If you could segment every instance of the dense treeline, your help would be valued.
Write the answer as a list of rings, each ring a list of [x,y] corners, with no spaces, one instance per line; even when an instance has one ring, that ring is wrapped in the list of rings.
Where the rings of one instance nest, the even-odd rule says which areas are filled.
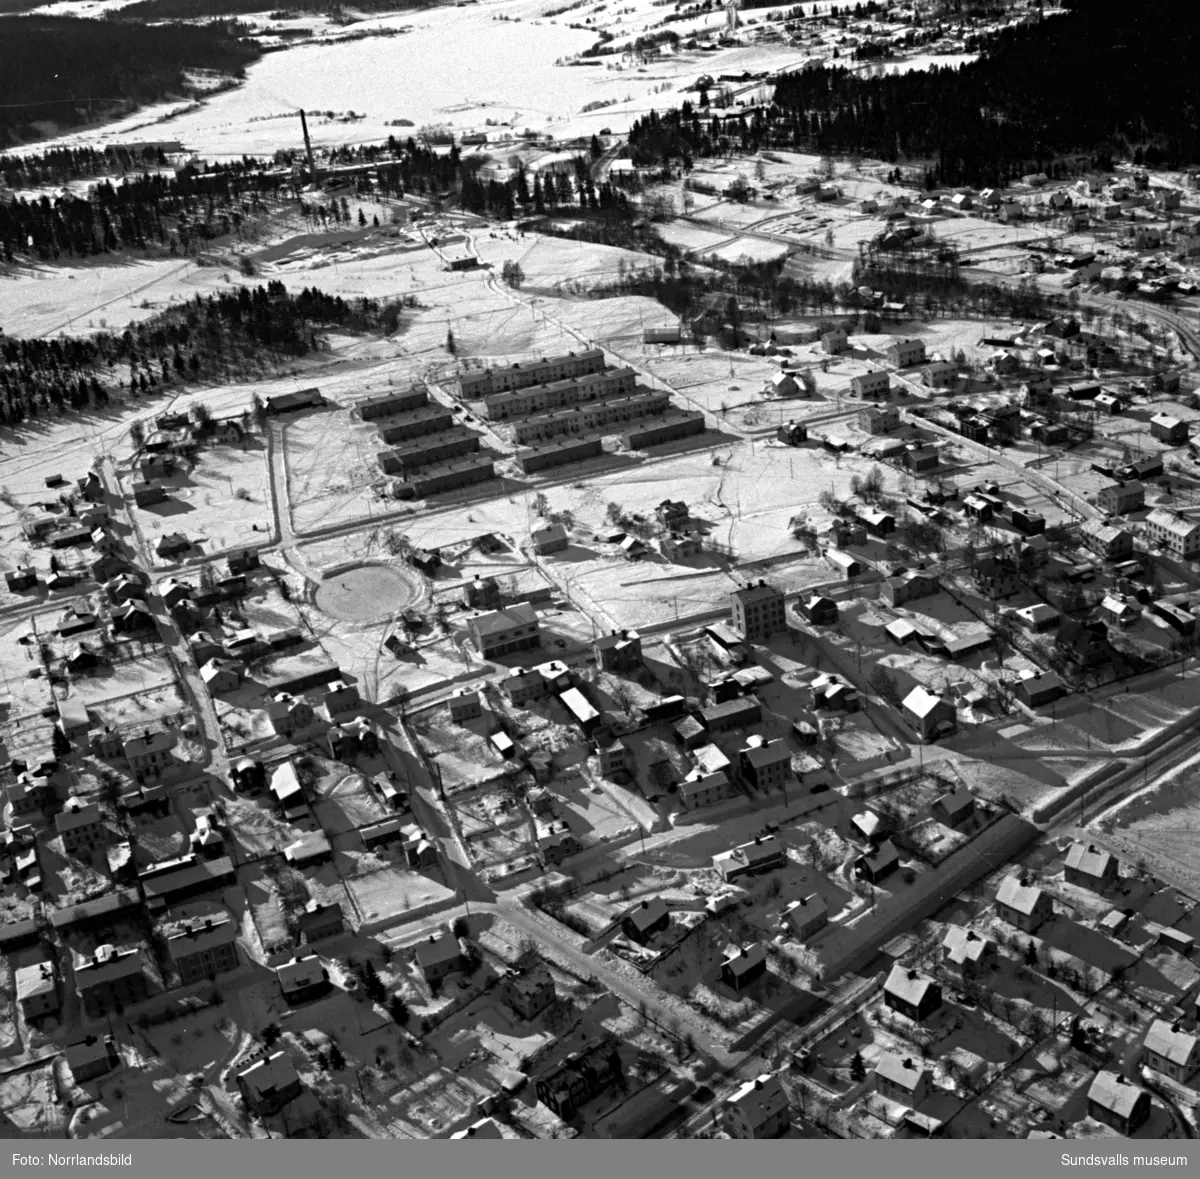
[[[939,69],[870,77],[838,68],[788,74],[777,82],[773,106],[750,116],[727,119],[690,107],[637,121],[630,133],[631,152],[638,163],[716,154],[731,147],[751,151],[774,145],[827,153],[859,153],[890,161],[927,161],[929,184],[996,184],[1035,170],[1061,175],[1069,159],[1082,154],[1102,161],[1113,153],[1136,153],[1148,163],[1200,161],[1200,26],[1182,0],[1151,0],[1126,6],[1093,0],[1077,9],[1034,24],[1006,29],[985,43],[980,59],[957,70]]]
[[[70,126],[118,105],[143,103],[186,92],[185,69],[202,68],[238,75],[261,54],[257,45],[230,33],[223,22],[201,25],[149,25],[138,22],[114,22],[51,17],[14,16],[0,18],[0,145],[16,142],[34,121],[47,120]]]
[[[190,20],[234,14],[238,15],[260,13],[267,9],[261,0],[139,0],[115,12],[111,16],[119,20],[129,18],[164,20]],[[442,0],[355,0],[352,8],[356,11],[394,12],[421,9],[435,6]],[[285,14],[341,14],[341,5],[330,0],[289,0],[281,9]]]
[[[166,168],[170,162],[160,149],[150,146],[140,151],[111,145],[102,150],[89,147],[47,149],[43,152],[20,155],[0,155],[0,180],[10,189],[45,187],[104,176],[143,172],[148,168]],[[268,162],[244,156],[240,162],[209,164],[203,173],[191,168],[180,182],[197,186],[195,191],[210,191],[203,185],[220,183],[224,175],[244,176],[268,168]]]
[[[287,173],[262,171],[256,161],[248,160],[209,168],[204,173],[188,167],[175,174],[156,173],[130,177],[116,186],[105,178],[90,187],[88,198],[70,197],[17,198],[0,204],[0,258],[11,263],[17,254],[29,252],[44,260],[144,248],[157,244],[186,254],[212,238],[237,231],[246,216],[264,210],[263,199],[291,190],[292,178]]]
[[[113,395],[126,391],[140,395],[189,379],[249,380],[280,361],[303,356],[320,347],[317,331],[333,328],[343,331],[391,333],[399,326],[403,303],[363,299],[346,300],[312,288],[291,295],[279,281],[195,298],[116,334],[104,333],[85,338],[23,339],[0,336],[0,425],[12,427],[46,414],[106,405]]]

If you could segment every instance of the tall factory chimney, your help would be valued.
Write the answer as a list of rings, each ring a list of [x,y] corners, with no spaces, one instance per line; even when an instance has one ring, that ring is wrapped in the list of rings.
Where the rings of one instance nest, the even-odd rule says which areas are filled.
[[[310,183],[316,183],[318,178],[304,110],[300,109],[300,116],[305,145],[309,174]]]

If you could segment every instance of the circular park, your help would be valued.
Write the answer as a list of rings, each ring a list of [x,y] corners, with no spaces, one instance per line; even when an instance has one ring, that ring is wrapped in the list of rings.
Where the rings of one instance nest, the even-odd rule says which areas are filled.
[[[418,574],[390,566],[375,564],[364,564],[327,572],[315,592],[314,599],[318,608],[330,617],[346,622],[362,622],[384,617],[408,608],[423,595],[423,586]]]

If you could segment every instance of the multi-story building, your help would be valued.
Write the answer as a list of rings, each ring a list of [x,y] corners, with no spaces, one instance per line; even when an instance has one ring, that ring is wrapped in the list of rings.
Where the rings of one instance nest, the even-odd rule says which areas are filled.
[[[973,579],[978,590],[992,599],[1004,598],[1019,592],[1021,586],[1018,567],[1013,562],[1002,558],[986,557],[977,561],[974,570]]]
[[[724,770],[708,773],[696,771],[679,784],[677,792],[681,807],[686,811],[701,809],[718,803],[733,796],[733,786]]]
[[[599,456],[603,453],[602,437],[594,437],[589,439],[570,438],[554,440],[541,446],[528,448],[517,452],[515,460],[522,473],[529,474],[582,461]]]
[[[56,832],[61,837],[64,851],[68,856],[90,855],[93,851],[103,848],[107,841],[101,812],[98,804],[84,804],[79,798],[70,798],[62,812],[55,817]]]
[[[636,392],[636,374],[631,368],[622,368],[491,395],[485,399],[484,412],[490,421],[503,421],[613,397],[630,395]]]
[[[903,368],[925,363],[926,357],[925,343],[919,339],[904,339],[895,341],[886,348],[886,355],[889,361],[898,367]]]
[[[556,990],[553,978],[546,966],[540,962],[523,969],[510,971],[502,980],[500,991],[502,1000],[525,1020],[532,1020],[556,1000]]]
[[[448,429],[453,425],[453,412],[442,404],[431,404],[378,420],[377,427],[381,441],[390,446],[413,439],[439,433]]]
[[[731,625],[747,642],[760,642],[769,639],[771,635],[786,631],[785,599],[782,592],[761,580],[755,585],[747,585],[731,593]]]
[[[467,487],[492,479],[495,475],[494,460],[489,451],[441,461],[407,472],[403,480],[402,497],[421,499],[434,495]]]
[[[404,476],[414,471],[479,451],[481,438],[479,434],[464,426],[453,426],[449,429],[422,437],[405,440],[391,449],[378,452],[377,463],[383,474]]]
[[[622,1071],[616,1045],[607,1038],[588,1042],[535,1080],[535,1092],[539,1101],[563,1120],[572,1119],[580,1108],[594,1097],[621,1081]]]
[[[167,948],[183,986],[236,969],[239,964],[237,949],[237,925],[227,913],[214,917],[199,918],[182,922],[166,936]]]
[[[175,731],[163,728],[155,732],[146,729],[141,735],[127,739],[124,743],[124,756],[132,773],[138,781],[160,776],[175,760],[173,752],[177,737]]]
[[[744,779],[755,789],[765,792],[785,789],[791,776],[791,752],[784,738],[777,739],[740,750],[740,771]]]
[[[1187,442],[1189,435],[1189,428],[1188,423],[1171,415],[1163,413],[1157,413],[1150,418],[1150,430],[1152,437],[1170,446],[1180,446]]]
[[[612,672],[626,672],[635,671],[643,665],[642,640],[636,631],[621,629],[599,637],[595,640],[594,647],[598,665],[601,670]]]
[[[16,1000],[26,1020],[34,1020],[50,1015],[59,1010],[60,1002],[56,971],[52,962],[44,960],[16,968],[14,974]]]
[[[464,398],[473,399],[485,397],[491,394],[593,374],[603,373],[605,369],[604,353],[599,349],[589,349],[578,353],[570,353],[524,364],[467,372],[460,375],[460,388]]]
[[[77,958],[74,965],[76,989],[87,1014],[95,1018],[120,1010],[145,999],[149,993],[148,983],[143,967],[142,950],[137,947],[122,949],[107,944],[99,946],[92,955]]]
[[[875,1087],[877,1092],[891,1100],[916,1109],[927,1099],[932,1087],[932,1072],[928,1066],[893,1052],[886,1052],[880,1058],[874,1071]]]
[[[1106,561],[1118,561],[1125,560],[1132,556],[1134,549],[1134,540],[1132,534],[1126,529],[1094,519],[1089,519],[1081,526],[1080,537],[1082,544],[1097,556]]]
[[[355,407],[363,421],[369,421],[417,409],[428,404],[428,392],[423,386],[415,385],[407,391],[394,391],[367,398],[357,403]]]
[[[643,418],[665,413],[671,408],[669,392],[661,390],[652,390],[537,414],[520,421],[513,427],[514,441],[523,446],[564,435],[581,434],[604,430],[611,432],[617,426]]]
[[[700,410],[671,410],[657,420],[641,424],[621,434],[621,444],[627,451],[640,450],[704,433],[706,429],[705,414]]]
[[[899,409],[892,406],[868,406],[858,412],[856,420],[859,429],[866,433],[873,435],[880,435],[889,433],[899,427],[900,423]]]
[[[777,1138],[787,1131],[791,1123],[791,1111],[788,1097],[778,1077],[773,1074],[765,1073],[739,1087],[725,1102],[722,1109],[722,1126],[733,1140],[757,1140]]]
[[[1096,494],[1096,502],[1098,507],[1109,515],[1123,515],[1143,509],[1145,502],[1145,494],[1144,485],[1136,480],[1131,482],[1107,484],[1099,489]]]
[[[867,373],[852,377],[850,383],[852,394],[860,398],[875,400],[888,398],[890,390],[890,376],[886,370],[874,370]]]
[[[1145,522],[1145,532],[1152,544],[1164,546],[1174,557],[1188,560],[1200,556],[1200,521],[1165,508],[1155,508],[1147,516]]]
[[[489,659],[523,650],[536,649],[540,644],[540,632],[536,609],[528,603],[519,603],[504,609],[488,612],[467,620],[467,630],[476,649],[482,658]]]

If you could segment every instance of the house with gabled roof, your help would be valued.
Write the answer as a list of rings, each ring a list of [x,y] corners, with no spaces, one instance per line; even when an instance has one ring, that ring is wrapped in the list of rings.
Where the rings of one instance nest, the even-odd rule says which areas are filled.
[[[955,733],[957,721],[956,710],[951,702],[919,685],[911,690],[901,703],[901,710],[903,717],[925,742]]]
[[[799,941],[805,941],[827,925],[829,918],[828,907],[823,897],[819,893],[813,892],[789,902],[784,908],[781,921],[784,931]]]
[[[1026,933],[1034,934],[1039,927],[1054,916],[1053,904],[1050,895],[1039,887],[1022,884],[1018,876],[1008,876],[1002,882],[997,892],[996,905],[998,917]]]
[[[1069,847],[1064,864],[1064,877],[1067,882],[1100,893],[1111,887],[1117,880],[1119,873],[1119,864],[1116,858],[1106,851],[1093,845],[1077,841]]]
[[[641,901],[624,915],[621,922],[621,927],[626,936],[642,944],[648,943],[655,934],[667,928],[670,923],[670,912],[661,896],[656,896]]]
[[[970,929],[951,924],[948,928],[942,943],[943,963],[949,969],[967,977],[974,977],[986,968],[995,966],[998,961],[997,945],[993,940]]]
[[[739,992],[750,985],[765,973],[767,965],[767,957],[765,948],[760,941],[743,945],[731,944],[724,952],[721,968],[721,979],[734,990]]]
[[[887,839],[855,860],[854,868],[856,875],[874,885],[879,883],[900,867],[899,853],[892,841]]]
[[[874,1071],[875,1090],[881,1095],[900,1104],[915,1108],[920,1106],[928,1097],[932,1088],[933,1076],[930,1068],[917,1060],[894,1052],[886,1052],[879,1058]]]
[[[722,1108],[722,1126],[732,1140],[758,1140],[778,1138],[791,1127],[791,1108],[787,1093],[777,1075],[770,1073],[764,1073],[740,1086],[726,1099]]]
[[[237,1086],[248,1108],[258,1116],[269,1116],[277,1113],[303,1092],[303,1085],[291,1057],[286,1051],[279,1050],[260,1056],[235,1074]]]
[[[1193,1031],[1185,1031],[1179,1023],[1158,1018],[1152,1022],[1147,1032],[1144,1043],[1145,1062],[1148,1066],[1182,1084],[1187,1084],[1200,1067],[1200,1037]]]
[[[892,1010],[918,1023],[923,1022],[942,1005],[942,988],[934,981],[914,970],[896,963],[884,983],[883,996],[884,1004]]]
[[[332,988],[328,972],[316,954],[312,954],[302,957],[296,956],[274,968],[284,999],[290,1004],[297,1004],[327,993]]]
[[[1149,1093],[1129,1080],[1121,1074],[1110,1070],[1102,1070],[1096,1074],[1087,1092],[1087,1108],[1088,1116],[1114,1129],[1119,1133],[1127,1136],[1133,1133],[1148,1120],[1151,1110],[1151,1101]]]

